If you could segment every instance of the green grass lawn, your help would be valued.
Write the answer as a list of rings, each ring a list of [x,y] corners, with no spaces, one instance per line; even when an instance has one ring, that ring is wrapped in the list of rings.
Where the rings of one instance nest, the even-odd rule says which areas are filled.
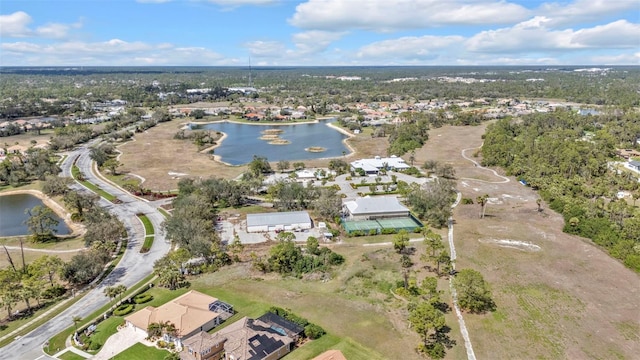
[[[149,294],[153,296],[152,300],[142,305],[139,309],[143,308],[147,306],[152,306],[157,307],[187,292],[190,289],[184,288],[179,289],[174,291],[164,288],[158,287],[154,287],[145,292],[145,294]]]
[[[157,208],[160,213],[166,218],[169,218],[171,216],[169,212],[168,211],[164,209],[159,207],[160,208]]]
[[[283,358],[285,360],[304,360],[312,358],[330,349],[336,350],[340,350],[347,359],[352,360],[366,360],[385,359],[383,356],[374,352],[370,349],[366,348],[349,338],[341,338],[335,335],[327,334],[317,340],[310,341],[297,348],[292,352]]]
[[[124,318],[120,316],[111,316],[111,317],[101,322],[97,327],[94,333],[90,337],[91,341],[99,343],[102,347],[106,341],[109,337],[117,332],[117,327],[124,322]],[[92,351],[92,353],[96,353],[100,350],[95,350],[97,351]]]
[[[169,355],[169,351],[157,349],[157,348],[148,347],[139,343],[135,344],[124,351],[114,357],[113,360],[153,360],[157,359],[159,360],[163,360],[165,356]]]
[[[81,174],[80,170],[75,164],[72,168],[72,176],[81,184],[105,199],[112,202],[116,199],[116,197],[105,191],[94,184],[88,181],[84,180],[79,180],[78,178]]]
[[[144,225],[145,231],[146,236],[154,235],[154,228],[151,222],[146,215],[140,214],[138,217]]]
[[[102,172],[101,171],[102,176],[113,182],[121,187],[128,186],[128,185],[135,186],[139,186],[141,182],[139,178],[125,174],[116,174],[118,175],[106,174]]]
[[[74,326],[70,326],[70,327],[52,337],[49,341],[49,347],[46,352],[50,355],[53,355],[65,347],[66,338],[70,336],[74,331]],[[82,328],[91,323],[99,316],[100,316],[110,308],[113,304],[110,302],[105,305],[84,319],[78,326],[79,329]],[[129,296],[135,292],[139,291],[139,287],[152,279],[156,275],[152,274],[142,280],[135,286],[126,291],[122,298]]]
[[[59,359],[66,360],[84,360],[85,358],[81,356],[70,351],[67,351],[58,357]]]

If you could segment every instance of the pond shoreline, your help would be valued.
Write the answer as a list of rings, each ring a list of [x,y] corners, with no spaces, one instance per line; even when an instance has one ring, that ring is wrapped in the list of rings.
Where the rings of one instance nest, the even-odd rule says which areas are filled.
[[[291,123],[254,123],[237,121],[225,119],[211,121],[191,122],[187,122],[183,123],[183,129],[187,129],[191,124],[198,125],[204,125],[222,123],[230,123],[244,125],[273,126],[271,127],[317,124],[324,120],[334,119],[336,117],[323,117],[310,121]],[[316,158],[313,160],[323,160],[334,159],[344,157],[350,157],[356,154],[356,150],[347,141],[356,136],[352,133],[342,128],[336,126],[331,123],[326,123],[325,125],[348,137],[341,141],[350,152],[344,155],[338,155],[327,157]],[[227,133],[219,130],[215,130],[223,135],[221,138],[217,140],[215,145],[211,146],[199,151],[201,153],[211,152],[222,145],[224,140],[228,137]],[[231,164],[223,160],[221,155],[217,155],[214,151],[212,155],[214,161],[230,167],[235,167],[246,166],[246,164]],[[278,160],[270,160],[270,162],[275,162]]]
[[[83,235],[86,231],[85,227],[78,223],[71,221],[71,215],[65,208],[50,197],[38,190],[32,189],[18,189],[0,192],[0,196],[5,196],[22,194],[26,194],[34,196],[41,200],[43,204],[52,210],[59,217],[63,220],[70,231],[70,233],[65,235],[56,235],[60,238],[68,238]],[[27,236],[29,234],[22,234],[24,235],[2,236],[2,238],[7,238]]]

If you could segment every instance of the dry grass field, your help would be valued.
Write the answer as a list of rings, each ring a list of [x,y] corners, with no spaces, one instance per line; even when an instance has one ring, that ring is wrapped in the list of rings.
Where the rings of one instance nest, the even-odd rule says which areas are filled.
[[[196,146],[188,140],[177,140],[172,138],[186,120],[182,119],[178,119],[163,123],[145,132],[135,135],[135,140],[119,146],[118,148],[122,153],[120,160],[124,165],[118,172],[128,172],[144,177],[143,187],[158,191],[165,191],[177,188],[177,183],[181,177],[207,177],[214,176],[228,178],[236,177],[244,171],[246,167],[242,166],[230,166],[214,161],[211,155],[199,153]]]
[[[46,129],[41,131],[41,134],[39,135],[35,132],[29,132],[17,135],[13,135],[8,137],[4,137],[0,138],[0,146],[5,147],[9,147],[15,145],[19,145],[27,147],[38,144],[46,144],[54,134],[54,129]],[[32,143],[33,140],[36,143]]]
[[[480,205],[460,205],[453,214],[456,222],[454,236],[458,255],[457,268],[473,268],[480,271],[492,286],[497,308],[497,312],[487,315],[464,315],[476,355],[480,359],[616,359],[634,359],[640,352],[640,277],[586,239],[562,233],[563,220],[561,216],[546,208],[538,214],[536,202],[538,194],[511,177],[509,183],[489,183],[504,181],[487,170],[477,168],[461,157],[461,149],[480,146],[485,125],[477,127],[444,127],[430,131],[430,140],[416,155],[419,162],[432,159],[451,163],[457,169],[458,187],[464,197],[475,199],[479,195],[488,194],[490,199],[484,220],[479,218]],[[474,151],[470,150],[466,155],[471,156]],[[485,181],[470,180],[474,177]]]

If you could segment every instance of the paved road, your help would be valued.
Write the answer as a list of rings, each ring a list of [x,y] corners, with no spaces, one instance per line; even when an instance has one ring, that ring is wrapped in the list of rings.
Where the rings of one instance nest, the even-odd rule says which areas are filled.
[[[122,204],[114,204],[101,198],[99,204],[117,216],[124,224],[129,235],[127,249],[119,264],[105,280],[76,303],[45,324],[0,350],[0,359],[25,359],[32,360],[43,356],[42,346],[51,337],[68,327],[73,325],[72,318],[76,316],[86,317],[110,301],[103,293],[103,288],[117,284],[123,284],[128,287],[137,283],[152,272],[153,263],[169,251],[170,245],[165,240],[164,234],[161,230],[161,224],[164,219],[155,207],[144,201],[132,196],[123,190],[108,183],[93,174],[91,170],[91,160],[89,156],[88,145],[70,152],[61,166],[62,170],[61,176],[70,176],[73,160],[78,157],[77,165],[88,180],[121,200]],[[135,215],[139,213],[145,213],[155,227],[155,239],[152,249],[146,254],[138,253],[144,238],[144,228]],[[73,189],[79,191],[89,191],[78,184],[74,184]]]

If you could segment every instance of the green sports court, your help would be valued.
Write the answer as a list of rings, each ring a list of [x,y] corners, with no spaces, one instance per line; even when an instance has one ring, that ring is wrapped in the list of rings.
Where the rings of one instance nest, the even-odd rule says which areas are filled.
[[[350,234],[356,231],[361,231],[368,235],[372,230],[376,230],[376,233],[381,233],[383,229],[395,229],[396,231],[405,230],[411,232],[418,227],[423,227],[422,223],[414,217],[410,216],[411,217],[385,218],[370,220],[343,220],[342,224],[348,234]]]

